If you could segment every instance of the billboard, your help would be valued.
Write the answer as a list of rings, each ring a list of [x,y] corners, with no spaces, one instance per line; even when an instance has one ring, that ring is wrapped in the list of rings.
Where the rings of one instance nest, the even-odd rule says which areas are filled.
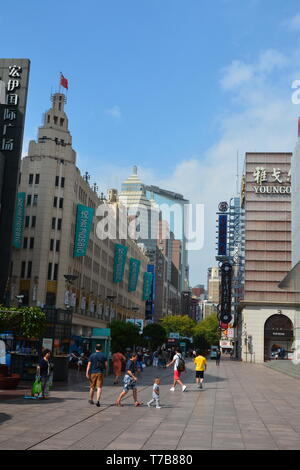
[[[128,247],[125,246],[121,244],[115,244],[114,268],[113,278],[113,282],[115,283],[122,282],[124,273]]]
[[[73,256],[78,257],[85,256],[88,247],[90,234],[94,212],[94,209],[80,204],[77,205],[76,226],[74,248],[74,252]]]
[[[0,284],[0,303],[4,302],[5,291],[8,279],[12,248],[14,216],[16,204],[16,199],[19,177],[19,171],[23,140],[23,135],[28,87],[30,63],[29,59],[0,59],[0,130],[1,134],[0,145],[0,186],[1,190],[0,197],[0,224],[1,234],[0,257],[1,261]]]
[[[227,229],[228,215],[226,214],[222,214],[218,216],[218,256],[226,256],[227,254]]]
[[[128,291],[131,292],[135,291],[136,289],[139,276],[141,261],[137,259],[134,258],[130,258],[129,267],[129,274]]]

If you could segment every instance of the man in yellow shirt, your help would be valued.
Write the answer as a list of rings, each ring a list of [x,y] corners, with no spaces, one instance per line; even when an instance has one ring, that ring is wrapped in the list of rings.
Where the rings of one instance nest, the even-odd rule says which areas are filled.
[[[196,356],[194,360],[196,373],[196,382],[200,389],[204,388],[203,387],[204,376],[204,372],[206,369],[206,359],[205,357],[201,355],[199,351],[197,351],[196,354]]]

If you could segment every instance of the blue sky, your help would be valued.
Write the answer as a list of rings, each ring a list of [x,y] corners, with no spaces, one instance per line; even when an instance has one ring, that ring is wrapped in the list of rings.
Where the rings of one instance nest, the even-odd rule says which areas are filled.
[[[1,6],[1,57],[27,57],[32,59],[24,144],[25,154],[29,140],[35,138],[44,111],[50,106],[49,99],[51,92],[57,90],[59,71],[63,72],[69,81],[67,112],[79,169],[91,173],[91,181],[97,181],[100,190],[119,186],[134,164],[138,164],[143,182],[160,185],[183,194],[194,202],[205,204],[205,244],[201,251],[191,254],[191,284],[205,283],[207,266],[214,264],[215,211],[218,201],[232,197],[235,189],[235,159],[238,150],[241,167],[244,151],[292,151],[296,138],[296,119],[300,109],[291,103],[291,82],[300,77],[300,4],[293,0],[212,0],[119,0],[53,1],[19,0],[14,3],[13,13],[9,1]]]

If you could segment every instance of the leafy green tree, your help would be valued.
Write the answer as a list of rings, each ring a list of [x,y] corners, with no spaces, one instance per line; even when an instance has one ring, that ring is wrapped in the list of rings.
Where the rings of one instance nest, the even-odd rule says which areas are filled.
[[[221,336],[220,334],[219,323],[217,316],[218,315],[212,314],[200,322],[195,326],[193,330],[194,342],[200,337],[204,338],[208,345],[219,345],[219,341]]]
[[[25,337],[30,338],[41,338],[43,334],[46,329],[46,315],[40,308],[36,307],[18,307],[14,308],[0,307],[0,332],[7,331],[11,331],[16,334],[20,334]]]
[[[166,331],[160,324],[156,323],[153,323],[146,326],[143,331],[143,339],[145,340],[145,344],[149,344],[150,343],[151,348],[157,348],[157,347],[162,345],[166,340],[166,335],[167,337]]]
[[[113,352],[124,352],[126,348],[130,347],[131,349],[135,346],[140,345],[141,341],[141,336],[139,332],[139,327],[132,323],[115,320],[110,324],[111,332],[111,348]]]
[[[182,336],[190,337],[193,335],[193,331],[196,324],[196,322],[186,315],[168,315],[161,320],[161,324],[167,332],[167,335],[172,332],[178,333]]]

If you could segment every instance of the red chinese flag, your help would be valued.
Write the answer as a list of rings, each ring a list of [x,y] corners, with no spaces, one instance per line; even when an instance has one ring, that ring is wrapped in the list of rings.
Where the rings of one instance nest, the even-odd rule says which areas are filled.
[[[68,79],[66,79],[63,75],[62,73],[61,76],[60,85],[65,88],[68,89]]]

